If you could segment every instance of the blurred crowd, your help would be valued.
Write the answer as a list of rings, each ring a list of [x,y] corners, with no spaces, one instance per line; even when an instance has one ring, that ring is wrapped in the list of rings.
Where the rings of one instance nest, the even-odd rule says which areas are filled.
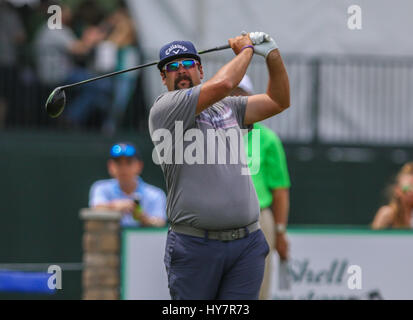
[[[131,101],[144,105],[139,71],[130,72],[83,85],[66,91],[68,97],[65,111],[60,118],[51,120],[47,116],[44,109],[44,104],[51,91],[58,86],[79,81],[106,73],[121,70],[141,64],[142,58],[136,29],[125,2],[121,0],[112,2],[112,10],[105,9],[100,1],[94,0],[79,1],[77,5],[70,5],[74,1],[26,0],[0,0],[0,127],[27,126],[56,126],[74,128],[82,128],[97,127],[107,134],[112,134],[121,126]],[[56,5],[61,13],[61,20],[54,9]],[[61,22],[60,30],[57,22]],[[142,113],[144,108],[139,108]]]

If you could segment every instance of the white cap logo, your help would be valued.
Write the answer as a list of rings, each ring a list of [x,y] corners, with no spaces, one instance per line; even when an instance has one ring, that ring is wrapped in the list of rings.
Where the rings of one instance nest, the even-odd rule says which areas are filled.
[[[165,51],[165,55],[168,56],[171,52],[171,50],[174,54],[178,54],[180,50],[184,51],[185,52],[189,50],[186,47],[179,44],[177,45],[172,45]],[[173,50],[176,49],[178,50]]]

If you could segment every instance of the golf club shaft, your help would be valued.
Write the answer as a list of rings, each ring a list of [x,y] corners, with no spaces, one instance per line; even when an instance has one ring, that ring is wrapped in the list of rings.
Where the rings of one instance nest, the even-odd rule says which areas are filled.
[[[69,88],[94,81],[108,77],[139,69],[158,64],[159,61],[155,61],[148,63],[144,64],[127,69],[110,73],[92,78],[88,79],[78,82],[66,85],[60,87],[60,89],[64,89]],[[228,45],[224,45],[205,50],[199,51],[198,50],[198,54],[202,54],[226,49],[230,48],[230,45],[226,44]]]
[[[211,52],[216,51],[224,50],[230,48],[230,46],[231,45],[228,44],[220,46],[205,50],[198,51],[198,54],[202,54]]]

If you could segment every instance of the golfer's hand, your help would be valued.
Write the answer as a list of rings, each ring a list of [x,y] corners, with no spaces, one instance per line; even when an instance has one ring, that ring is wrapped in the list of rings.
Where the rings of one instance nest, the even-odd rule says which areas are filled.
[[[277,233],[276,235],[276,239],[275,248],[277,252],[279,255],[280,259],[284,261],[288,259],[288,254],[289,244],[285,233]]]
[[[125,213],[129,213],[134,211],[136,205],[134,201],[129,199],[118,199],[120,200],[115,200],[110,203],[110,205],[111,209]]]
[[[278,46],[273,38],[271,37],[267,34],[263,32],[253,32],[249,34],[250,38],[254,45],[254,53],[255,53],[264,57],[266,59],[270,52],[278,48]]]
[[[243,47],[250,45],[252,46],[253,44],[248,34],[249,33],[244,32],[243,34],[234,38],[229,39],[228,42],[231,47],[236,55],[237,55],[241,52]],[[243,50],[250,50],[252,49],[246,48]]]

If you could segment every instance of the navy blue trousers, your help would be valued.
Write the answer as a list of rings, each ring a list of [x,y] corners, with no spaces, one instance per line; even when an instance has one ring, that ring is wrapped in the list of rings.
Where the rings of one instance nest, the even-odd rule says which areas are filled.
[[[262,282],[265,264],[265,259],[269,251],[269,247],[261,230],[257,230],[243,238],[231,241],[221,241],[191,236],[169,231],[166,244],[164,260],[168,277],[168,281],[171,298],[175,300],[236,300],[240,299],[249,300],[257,300]]]

